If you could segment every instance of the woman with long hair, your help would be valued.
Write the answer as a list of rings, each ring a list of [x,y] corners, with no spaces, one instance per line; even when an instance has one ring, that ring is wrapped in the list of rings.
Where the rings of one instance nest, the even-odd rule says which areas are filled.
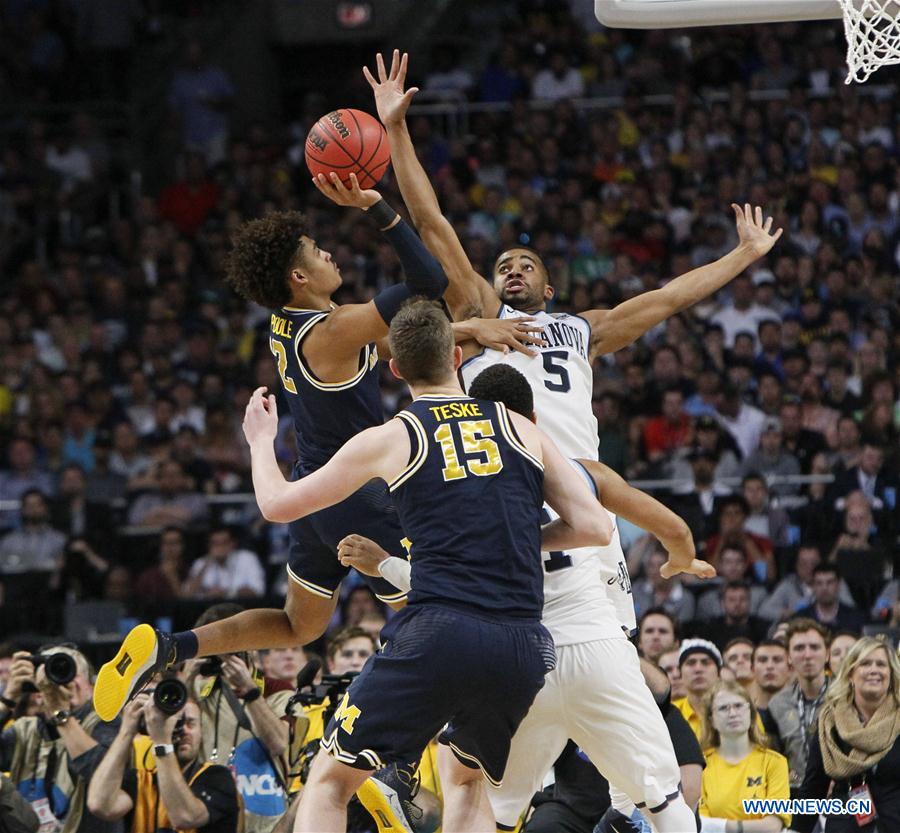
[[[871,815],[826,815],[825,833],[889,833],[900,830],[900,661],[895,650],[883,637],[863,637],[853,645],[843,660],[827,694],[819,716],[818,732],[811,740],[806,773],[798,797],[802,799],[870,799],[872,807]],[[802,833],[809,833],[814,827],[816,816],[796,816],[793,828]]]
[[[764,815],[746,812],[742,802],[752,799],[790,799],[788,760],[783,755],[769,749],[760,726],[756,708],[744,687],[734,682],[723,680],[716,684],[704,698],[702,746],[707,765],[703,773],[699,809],[703,833],[779,833],[791,823],[791,815]]]

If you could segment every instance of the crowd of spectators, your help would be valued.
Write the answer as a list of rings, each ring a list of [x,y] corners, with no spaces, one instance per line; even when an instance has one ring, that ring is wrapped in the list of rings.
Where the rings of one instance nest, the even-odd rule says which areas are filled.
[[[688,521],[700,553],[720,571],[713,584],[659,579],[663,553],[639,530],[621,522],[638,615],[662,608],[688,633],[724,651],[734,638],[750,639],[758,653],[783,622],[799,614],[832,629],[859,634],[868,624],[900,628],[898,468],[900,458],[900,123],[896,96],[873,87],[843,86],[843,42],[833,23],[643,32],[603,31],[563,2],[496,3],[472,13],[468,25],[496,33],[494,50],[486,57],[439,49],[430,65],[413,54],[411,76],[433,100],[492,102],[460,123],[411,111],[410,126],[419,155],[477,270],[489,276],[495,253],[518,242],[543,254],[556,290],[554,311],[612,306],[725,254],[735,242],[730,202],[760,204],[785,233],[770,255],[707,302],[674,317],[628,348],[595,362],[594,402],[601,459],[632,480],[656,482],[653,492]],[[230,234],[242,222],[271,210],[303,209],[343,272],[337,302],[365,300],[398,277],[397,261],[365,216],[326,204],[310,185],[301,154],[306,125],[258,124],[236,132],[229,118],[232,80],[191,41],[172,77],[168,102],[183,145],[176,176],[156,193],[136,192],[113,210],[107,195],[130,175],[115,165],[112,141],[97,121],[76,107],[68,120],[13,114],[0,129],[0,462],[0,578],[4,631],[60,632],[65,612],[89,601],[113,603],[120,617],[195,616],[185,600],[261,600],[283,593],[286,530],[263,523],[250,500],[249,456],[239,428],[244,407],[255,386],[281,392],[267,337],[268,312],[240,301],[222,282]],[[34,83],[53,102],[83,61],[66,3],[4,4],[0,42],[17,45],[0,60],[0,89]],[[382,621],[384,613],[366,590],[349,583],[334,626]],[[382,392],[386,417],[406,403],[407,392],[385,371]],[[286,469],[295,455],[291,425],[284,420],[276,448]],[[135,3],[133,25],[147,26],[156,6]],[[396,206],[402,202],[389,175],[379,187]],[[112,98],[123,94],[111,74],[98,81]],[[870,84],[897,78],[885,69]]]

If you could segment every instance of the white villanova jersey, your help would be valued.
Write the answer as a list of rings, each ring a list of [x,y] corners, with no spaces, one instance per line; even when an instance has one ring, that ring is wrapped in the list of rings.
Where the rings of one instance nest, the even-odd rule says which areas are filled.
[[[498,318],[505,319],[534,316],[535,324],[544,327],[543,334],[546,344],[542,346],[529,345],[540,354],[531,358],[514,350],[508,354],[488,349],[466,361],[460,370],[466,390],[480,372],[493,364],[508,364],[523,373],[534,391],[534,403],[539,425],[555,442],[565,457],[598,460],[598,441],[597,422],[592,409],[593,375],[589,358],[591,327],[584,318],[563,313],[551,314],[544,311],[524,313],[502,304]]]
[[[594,489],[594,481],[573,458],[598,460],[597,422],[592,409],[593,375],[589,359],[591,326],[581,317],[563,313],[552,314],[542,311],[527,314],[502,304],[499,318],[514,318],[532,315],[544,330],[545,345],[531,347],[540,351],[540,356],[529,357],[515,351],[508,353],[487,349],[463,364],[461,372],[466,390],[482,370],[494,364],[508,364],[520,371],[531,384],[539,427],[547,433]],[[543,622],[557,645],[576,644],[598,639],[622,637],[623,631],[632,632],[636,626],[631,587],[614,515],[609,513],[615,527],[612,541],[608,546],[542,554],[545,569]],[[551,508],[545,505],[546,522],[557,517]]]

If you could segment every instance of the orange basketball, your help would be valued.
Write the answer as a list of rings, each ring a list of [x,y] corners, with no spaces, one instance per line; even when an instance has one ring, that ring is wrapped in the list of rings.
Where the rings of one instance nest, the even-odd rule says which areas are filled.
[[[321,173],[327,175],[333,171],[338,174],[345,186],[350,187],[349,175],[355,172],[361,189],[371,188],[381,179],[390,161],[390,151],[386,131],[376,118],[363,111],[352,109],[340,109],[331,112],[320,118],[308,133],[305,146],[305,159],[310,172],[315,176]]]

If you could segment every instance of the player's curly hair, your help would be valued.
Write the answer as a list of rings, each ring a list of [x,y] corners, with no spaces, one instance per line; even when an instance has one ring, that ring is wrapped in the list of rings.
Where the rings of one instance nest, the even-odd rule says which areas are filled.
[[[522,373],[509,365],[497,364],[484,369],[470,384],[468,392],[473,398],[501,402],[506,405],[507,409],[523,416],[527,419],[531,419],[534,413],[534,402],[532,388]]]
[[[245,223],[238,229],[233,239],[233,248],[227,261],[226,281],[240,295],[272,310],[289,304],[291,299],[288,277],[291,267],[299,261],[303,253],[300,237],[308,233],[308,222],[301,212],[290,211],[274,213]]]

